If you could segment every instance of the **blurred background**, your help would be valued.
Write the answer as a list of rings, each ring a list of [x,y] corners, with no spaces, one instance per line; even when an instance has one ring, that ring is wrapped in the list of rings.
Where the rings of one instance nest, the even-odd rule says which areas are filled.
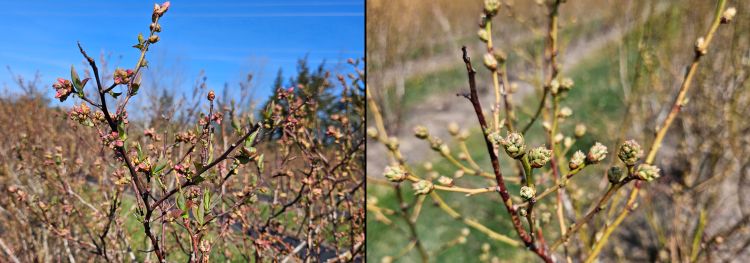
[[[699,68],[685,107],[670,130],[655,163],[663,169],[662,178],[648,185],[639,198],[638,207],[612,236],[601,257],[602,261],[733,261],[748,258],[750,194],[742,190],[748,187],[750,123],[747,119],[750,87],[747,80],[750,63],[750,2],[729,0],[726,7],[735,7],[738,12],[731,24],[721,26]],[[620,1],[579,0],[566,2],[560,6],[559,37],[561,77],[571,77],[576,85],[562,104],[572,109],[573,116],[560,124],[564,134],[571,137],[575,124],[585,124],[587,131],[571,148],[586,150],[596,141],[604,143],[611,151],[606,163],[576,176],[568,189],[575,211],[586,212],[608,183],[604,171],[617,160],[612,153],[624,139],[636,139],[646,148],[653,141],[655,128],[666,117],[693,55],[696,39],[705,34],[714,15],[716,1],[654,1],[650,0]],[[468,92],[468,83],[460,47],[466,45],[477,72],[477,79],[486,115],[493,99],[490,71],[480,64],[486,46],[476,36],[484,1],[392,1],[372,0],[367,3],[367,31],[368,87],[382,112],[389,135],[398,138],[399,146],[409,164],[425,177],[453,176],[457,169],[431,150],[429,144],[414,137],[413,127],[422,125],[457,151],[447,127],[452,123],[471,134],[467,142],[469,151],[485,172],[491,170],[481,133],[470,102],[455,95]],[[504,0],[493,22],[492,35],[495,46],[507,54],[508,78],[518,89],[512,96],[519,124],[526,124],[536,109],[542,93],[542,70],[548,15],[547,1]],[[384,218],[370,210],[368,218],[368,260],[408,262],[417,261],[420,254],[409,248],[409,231],[402,218],[394,214],[400,207],[393,188],[382,176],[384,167],[389,164],[386,147],[370,139],[367,155],[368,207],[382,208]],[[438,262],[515,261],[536,259],[532,253],[504,245],[473,229],[465,244],[453,244],[465,225],[442,211],[427,197],[417,220],[417,233],[432,259]],[[464,194],[441,192],[447,203],[463,215],[475,219],[499,233],[518,238],[509,223],[499,195],[491,194],[466,198]],[[593,229],[584,229],[576,249],[585,252],[598,235]],[[534,125],[526,142],[537,146],[544,142],[542,125]],[[489,180],[463,177],[463,187],[476,188],[494,184]],[[413,209],[417,201],[408,185],[403,187],[407,209]],[[612,223],[612,212],[593,221],[596,226]],[[515,177],[512,166],[504,159],[503,172]],[[696,233],[700,233],[697,257],[692,254]],[[549,232],[548,243],[556,240],[559,233]],[[554,207],[543,202],[540,207],[544,211]],[[511,185],[511,193],[517,193],[518,185]],[[553,217],[549,230],[558,224]],[[373,123],[373,116],[368,114],[368,123]]]

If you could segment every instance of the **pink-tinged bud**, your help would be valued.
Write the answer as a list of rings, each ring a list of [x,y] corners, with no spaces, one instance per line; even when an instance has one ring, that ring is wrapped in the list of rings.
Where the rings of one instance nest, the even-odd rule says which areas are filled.
[[[55,98],[58,98],[61,102],[67,99],[67,98],[73,91],[73,87],[72,83],[68,80],[62,78],[58,78],[57,80],[58,81],[53,84],[53,88],[57,91],[56,92]]]
[[[158,16],[162,16],[168,9],[170,5],[170,2],[168,1],[164,3],[161,6],[157,4],[155,4],[154,9],[154,14]]]
[[[214,113],[211,118],[213,121],[220,125],[222,120],[223,120],[223,113],[219,112],[218,113]]]
[[[215,94],[213,90],[209,91],[209,92],[207,96],[207,98],[209,101],[213,101],[215,98]]]
[[[131,78],[132,77],[134,73],[132,70],[128,69],[129,70],[125,70],[118,68],[117,68],[114,73],[113,77],[115,82],[115,84],[124,84],[130,82]]]
[[[124,142],[122,140],[119,140],[115,141],[115,146],[118,147],[122,147],[124,146]]]
[[[159,40],[159,36],[157,35],[151,35],[148,40],[149,40],[149,42],[153,44],[154,43],[158,42]]]

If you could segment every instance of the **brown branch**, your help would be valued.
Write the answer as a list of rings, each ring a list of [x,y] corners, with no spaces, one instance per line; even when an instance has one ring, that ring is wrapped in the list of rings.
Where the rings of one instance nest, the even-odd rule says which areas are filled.
[[[513,204],[503,178],[499,163],[498,157],[494,150],[494,147],[487,137],[487,133],[489,128],[486,121],[482,110],[477,91],[475,78],[476,72],[472,66],[470,59],[467,53],[467,47],[462,47],[463,58],[466,68],[469,80],[470,95],[469,98],[473,106],[483,132],[483,136],[490,158],[495,175],[495,179],[499,189],[499,193],[510,216],[515,229],[527,248],[533,251],[546,262],[552,262],[552,258],[548,255],[546,251],[540,247],[535,245],[530,235],[524,230],[519,216]]]

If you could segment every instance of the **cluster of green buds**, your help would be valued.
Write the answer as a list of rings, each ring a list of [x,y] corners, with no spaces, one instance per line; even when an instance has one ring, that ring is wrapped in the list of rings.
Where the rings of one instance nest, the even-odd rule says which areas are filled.
[[[574,85],[574,81],[572,79],[568,78],[564,78],[560,80],[554,79],[550,82],[550,91],[551,91],[553,95],[555,95],[561,92],[566,92],[570,90],[571,90]]]
[[[520,196],[525,200],[530,200],[535,197],[536,193],[536,190],[532,187],[526,186],[522,186],[520,190]]]
[[[620,147],[618,154],[619,159],[628,166],[632,166],[636,164],[636,163],[643,155],[643,151],[640,145],[634,140],[625,141]]]
[[[432,192],[435,188],[433,183],[429,181],[425,180],[420,180],[417,182],[412,184],[412,186],[415,191],[415,195],[426,195]]]
[[[501,4],[500,0],[485,0],[484,3],[484,12],[487,17],[491,17],[496,15],[499,9]]]
[[[598,142],[596,142],[594,146],[591,147],[588,153],[587,158],[588,163],[595,164],[601,161],[606,158],[607,153],[607,147],[602,144]]]
[[[524,140],[523,135],[513,132],[515,133],[509,133],[505,139],[500,140],[500,142],[504,147],[507,154],[512,158],[517,159],[521,157],[525,154],[526,146]]]
[[[647,181],[649,182],[655,179],[660,177],[660,169],[657,167],[653,165],[647,164],[640,164],[637,169],[635,174],[638,179]]]
[[[536,168],[540,168],[544,166],[550,159],[551,157],[552,151],[543,146],[540,146],[529,151],[528,159],[531,166],[531,167]]]
[[[385,167],[384,175],[389,181],[394,182],[400,182],[406,179],[407,175],[403,168],[399,165],[395,164],[394,165],[388,166]]]
[[[572,170],[577,169],[581,167],[585,164],[585,160],[586,156],[585,155],[582,151],[579,150],[574,153],[569,162],[569,168]]]

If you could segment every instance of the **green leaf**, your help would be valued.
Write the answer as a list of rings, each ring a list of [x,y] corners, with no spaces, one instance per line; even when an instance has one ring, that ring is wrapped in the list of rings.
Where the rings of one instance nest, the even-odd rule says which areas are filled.
[[[195,215],[198,222],[201,226],[204,222],[204,207],[202,206],[198,206],[197,209],[197,213],[194,209],[194,215]]]
[[[186,208],[186,201],[184,196],[182,192],[183,191],[179,191],[177,200],[177,204],[178,208],[184,211]]]
[[[110,91],[109,94],[110,95],[114,98],[116,99],[118,97],[122,94],[122,92],[118,92]]]
[[[118,121],[118,126],[117,126],[119,138],[121,140],[124,142],[127,138],[127,136],[125,128],[125,123],[121,121],[119,123]]]
[[[138,42],[139,44],[137,45],[142,45],[144,41],[144,38],[141,32],[140,34],[139,32],[138,37]]]
[[[71,81],[73,85],[75,90],[79,96],[79,97],[83,97],[83,84],[80,79],[74,67],[74,65],[71,65]]]
[[[264,169],[264,154],[260,154],[257,160],[256,161],[257,166],[259,171],[262,173]]]
[[[206,211],[210,210],[210,200],[211,200],[210,196],[210,192],[208,191],[204,191],[204,193],[202,203],[203,206]]]
[[[245,141],[244,143],[246,147],[252,147],[256,137],[259,131],[259,129],[256,129]]]
[[[145,158],[145,156],[142,150],[140,143],[138,143],[136,144],[137,152],[137,156],[139,161],[143,161]]]
[[[238,134],[241,133],[241,129],[239,121],[235,118],[233,118],[231,124],[233,128]]]
[[[137,45],[133,45],[132,47],[140,50],[144,47],[143,46],[142,44],[135,44]]]
[[[154,174],[158,174],[167,166],[167,162],[166,161],[162,161],[154,168],[153,173]]]

